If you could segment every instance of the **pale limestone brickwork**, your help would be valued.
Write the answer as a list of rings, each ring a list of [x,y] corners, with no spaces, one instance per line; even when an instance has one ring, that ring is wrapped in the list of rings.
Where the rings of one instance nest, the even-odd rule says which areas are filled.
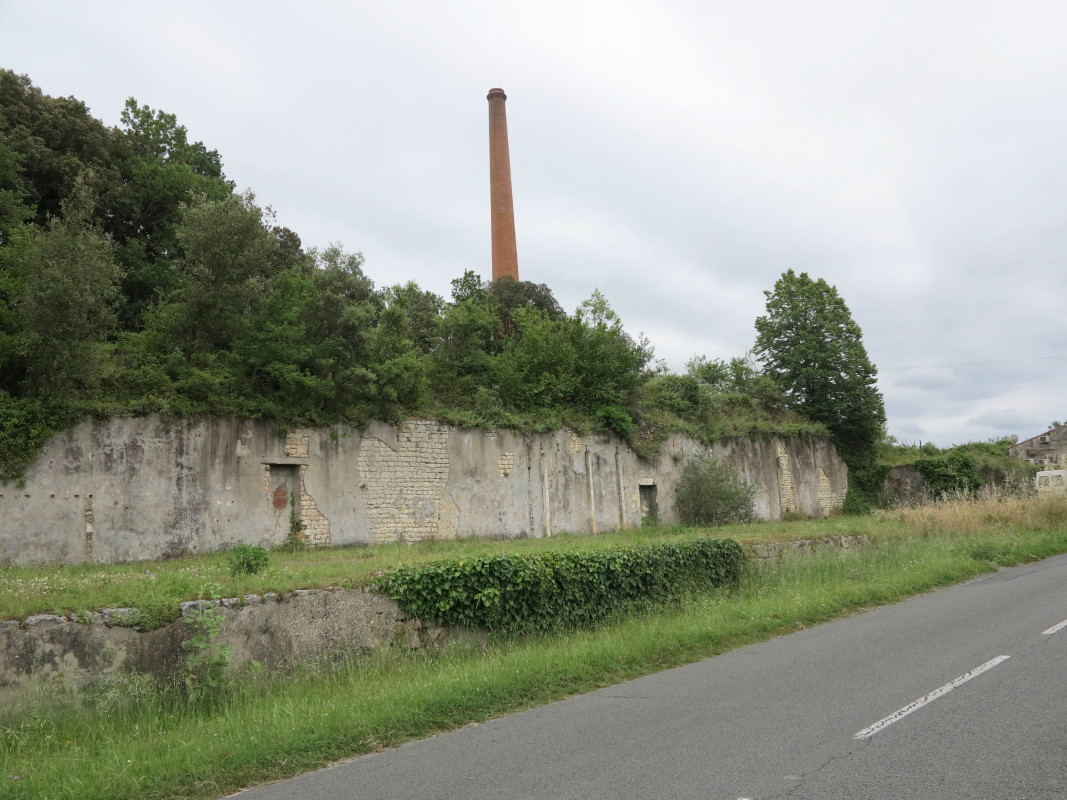
[[[297,458],[309,458],[310,429],[298,429],[291,429],[287,434],[285,448],[284,452],[286,457]]]
[[[792,469],[788,452],[780,440],[777,444],[777,456],[779,471],[779,486],[780,500],[782,513],[793,512],[797,511],[797,504]]]
[[[448,441],[450,429],[435,422],[422,420],[409,422],[397,429],[397,439],[387,442],[375,437],[365,437],[359,454],[358,469],[373,538],[378,543],[401,541],[410,542],[426,540],[455,538],[458,525],[458,509],[446,492],[449,469]]]
[[[329,546],[331,542],[330,521],[319,510],[313,497],[307,492],[304,479],[308,466],[303,464],[300,468],[300,517],[302,525],[301,537],[307,545],[312,547]]]
[[[832,484],[829,477],[823,468],[819,466],[818,471],[818,482],[819,488],[818,493],[819,503],[823,516],[829,516],[835,510],[841,508],[844,500],[845,490],[834,491]]]
[[[506,452],[499,458],[498,465],[498,474],[502,477],[508,477],[514,468],[514,452]]]

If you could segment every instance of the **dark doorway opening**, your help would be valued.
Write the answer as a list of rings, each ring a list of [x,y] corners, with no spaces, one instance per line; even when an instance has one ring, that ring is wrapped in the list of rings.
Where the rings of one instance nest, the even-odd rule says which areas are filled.
[[[639,489],[642,521],[648,520],[653,521],[658,520],[657,486],[653,485],[640,485]]]

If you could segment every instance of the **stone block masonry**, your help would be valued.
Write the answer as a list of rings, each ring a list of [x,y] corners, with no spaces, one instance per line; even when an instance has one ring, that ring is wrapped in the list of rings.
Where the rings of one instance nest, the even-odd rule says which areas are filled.
[[[376,543],[401,541],[412,542],[430,539],[451,539],[457,536],[457,509],[445,493],[450,463],[447,445],[450,429],[429,421],[412,421],[398,429],[392,441],[374,437],[364,438],[358,461],[360,488],[364,493],[371,536]]]
[[[290,534],[294,514],[302,525],[301,535],[310,546],[347,546],[471,537],[504,538],[549,536],[560,532],[595,533],[639,525],[655,506],[661,523],[675,523],[674,488],[689,460],[705,453],[729,465],[756,487],[755,513],[763,519],[779,519],[789,511],[808,517],[825,516],[841,505],[848,474],[829,441],[787,439],[755,441],[737,439],[704,446],[681,435],[669,438],[656,459],[640,459],[623,441],[607,432],[582,436],[566,430],[529,436],[512,431],[460,430],[428,420],[414,420],[398,426],[375,422],[365,430],[293,429],[281,437],[269,423],[227,419],[169,422],[150,417],[84,423],[54,437],[28,472],[24,489],[0,485],[0,564],[118,562],[215,551],[239,542],[269,547],[283,543]]]
[[[841,486],[835,487],[829,476],[821,466],[818,470],[819,504],[823,516],[829,516],[834,510],[842,508],[846,492],[845,488]]]
[[[308,458],[311,433],[310,429],[292,429],[287,432],[286,436],[284,453],[286,457],[295,458]]]
[[[305,488],[305,474],[309,467],[303,464],[300,468],[300,506],[301,537],[307,545],[315,547],[327,546],[331,545],[331,536],[330,521],[318,508],[314,499]]]
[[[793,481],[793,473],[789,453],[782,442],[777,442],[777,459],[779,474],[779,488],[781,509],[783,513],[792,513],[797,511],[796,493]],[[820,508],[823,506],[820,501]]]

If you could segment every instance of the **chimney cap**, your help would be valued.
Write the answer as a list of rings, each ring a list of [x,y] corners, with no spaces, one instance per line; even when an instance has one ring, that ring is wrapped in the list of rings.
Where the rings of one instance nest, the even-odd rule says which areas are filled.
[[[502,88],[492,88],[487,95],[487,101],[495,97],[499,97],[502,99],[506,100],[506,95]]]

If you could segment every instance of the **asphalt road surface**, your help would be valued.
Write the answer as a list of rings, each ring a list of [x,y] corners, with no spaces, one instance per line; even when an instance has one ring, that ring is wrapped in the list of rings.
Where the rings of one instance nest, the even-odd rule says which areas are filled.
[[[564,701],[452,732],[241,793],[240,800],[374,800],[604,798],[611,800],[830,798],[1067,798],[1067,555],[999,572],[995,575]]]

